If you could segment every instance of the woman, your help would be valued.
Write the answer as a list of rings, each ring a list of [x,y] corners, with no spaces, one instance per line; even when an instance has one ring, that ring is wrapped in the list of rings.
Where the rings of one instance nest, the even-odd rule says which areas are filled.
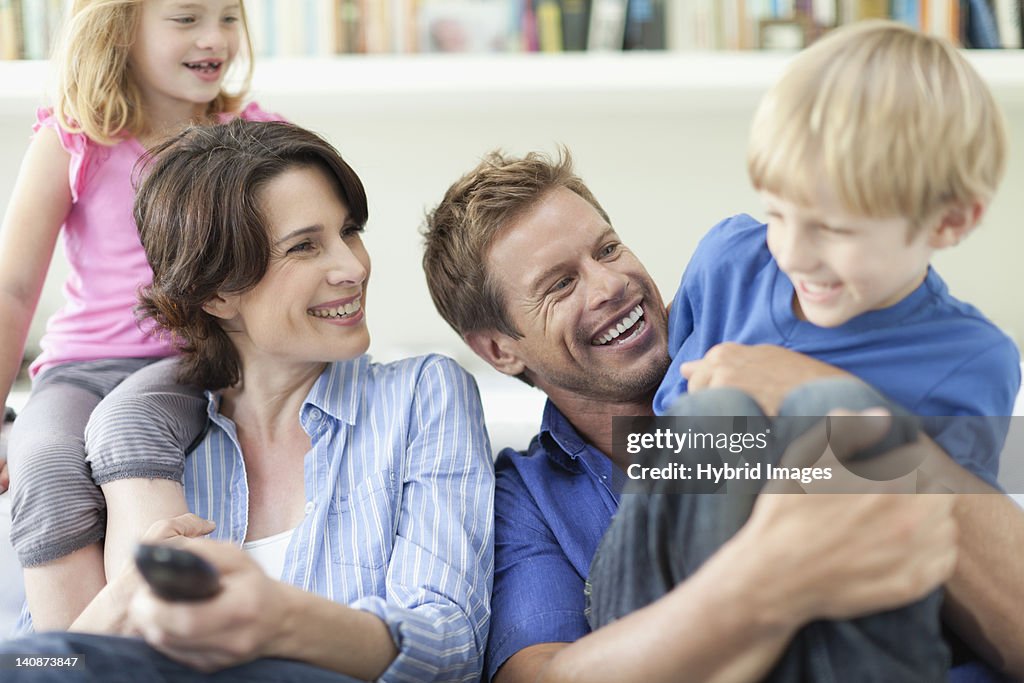
[[[180,380],[208,387],[210,429],[186,462],[185,489],[190,509],[200,517],[181,517],[152,532],[156,536],[208,534],[229,544],[190,539],[184,546],[209,559],[221,572],[222,591],[199,604],[165,603],[146,590],[132,590],[139,578],[130,575],[112,583],[76,624],[79,628],[140,632],[148,644],[177,662],[211,672],[266,657],[298,660],[319,668],[259,662],[223,673],[216,680],[250,680],[262,666],[292,666],[296,670],[271,675],[299,681],[328,670],[363,680],[477,680],[487,632],[492,564],[493,469],[478,396],[472,378],[448,358],[429,356],[382,365],[369,362],[365,310],[370,261],[360,237],[368,214],[361,181],[331,146],[315,135],[285,123],[238,123],[191,129],[156,150],[136,199],[135,217],[155,278],[142,297],[142,310],[175,337],[183,352]],[[133,676],[193,677],[135,643],[70,635],[55,639],[97,668],[113,662]],[[8,644],[5,651],[54,651],[44,638]],[[118,607],[127,591],[134,593],[128,615]]]

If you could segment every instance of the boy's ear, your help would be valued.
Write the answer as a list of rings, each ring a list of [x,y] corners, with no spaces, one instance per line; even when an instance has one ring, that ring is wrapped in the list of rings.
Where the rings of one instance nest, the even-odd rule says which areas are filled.
[[[969,204],[958,204],[952,205],[942,210],[939,221],[929,239],[930,246],[936,249],[942,249],[956,245],[969,235],[980,222],[986,208],[985,204],[979,201],[975,201]]]
[[[231,295],[218,295],[205,303],[202,307],[205,312],[217,318],[224,320],[229,320],[235,317],[238,312],[238,297]]]
[[[488,330],[469,332],[463,335],[464,340],[476,354],[501,373],[511,376],[518,376],[523,372],[526,366],[517,354],[516,341],[503,333]]]

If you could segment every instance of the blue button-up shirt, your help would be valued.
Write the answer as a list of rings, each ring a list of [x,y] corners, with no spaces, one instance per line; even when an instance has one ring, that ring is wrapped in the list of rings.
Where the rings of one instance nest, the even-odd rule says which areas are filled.
[[[550,400],[546,405],[540,431],[525,453],[505,448],[496,461],[495,538],[495,567],[492,621],[486,668],[489,678],[511,656],[525,647],[546,642],[573,642],[589,632],[585,612],[584,585],[592,558],[619,502],[613,486],[613,464],[600,450],[585,442]]]
[[[306,513],[287,549],[282,581],[380,617],[388,626],[400,653],[381,681],[473,681],[479,678],[487,635],[493,559],[493,466],[478,393],[474,379],[451,359],[433,355],[383,365],[371,363],[367,357],[329,365],[314,384],[300,410],[300,422],[313,442],[304,462]],[[185,463],[185,491],[190,510],[217,523],[213,538],[240,544],[246,537],[249,501],[244,460],[233,422],[219,413],[219,396],[210,394],[210,432]]]

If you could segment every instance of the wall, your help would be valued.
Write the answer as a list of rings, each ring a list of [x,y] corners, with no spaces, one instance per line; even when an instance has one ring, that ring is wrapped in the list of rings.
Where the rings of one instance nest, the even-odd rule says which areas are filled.
[[[374,342],[370,350],[383,358],[438,349],[473,365],[463,345],[434,312],[420,269],[421,242],[417,232],[425,211],[439,200],[450,182],[473,166],[484,152],[497,146],[516,153],[567,145],[576,156],[578,169],[605,206],[622,237],[644,261],[667,297],[672,295],[689,254],[705,230],[725,216],[744,211],[759,215],[759,200],[747,184],[744,161],[747,127],[759,93],[757,88],[741,97],[720,97],[706,88],[687,93],[649,93],[630,99],[629,91],[595,95],[585,103],[566,108],[559,96],[538,91],[516,99],[477,95],[442,106],[419,106],[416,95],[395,94],[389,106],[337,101],[338,95],[297,97],[278,88],[253,92],[265,106],[327,136],[361,174],[370,195],[371,218],[365,238],[374,260],[368,312]],[[1024,253],[1024,233],[1016,227],[1024,206],[1024,107],[1018,86],[1005,100],[1013,148],[1006,178],[982,228],[962,245],[938,256],[935,263],[955,294],[977,305],[1020,342],[1024,339],[1024,307],[1021,303],[1018,255]],[[5,207],[29,132],[34,105],[0,106],[0,207]],[[29,344],[34,344],[42,331],[42,318],[60,303],[59,284],[63,266],[52,268]]]

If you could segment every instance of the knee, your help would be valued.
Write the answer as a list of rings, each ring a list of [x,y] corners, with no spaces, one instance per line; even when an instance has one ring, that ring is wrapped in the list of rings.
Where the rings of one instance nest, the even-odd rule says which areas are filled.
[[[669,415],[694,417],[711,416],[753,416],[760,417],[765,415],[758,403],[749,395],[739,389],[731,387],[716,387],[695,392],[683,394],[670,410]]]
[[[833,410],[841,409],[857,411],[881,407],[893,412],[902,412],[892,402],[866,383],[854,378],[825,378],[806,383],[798,387],[788,394],[779,411],[779,416],[822,416]]]

